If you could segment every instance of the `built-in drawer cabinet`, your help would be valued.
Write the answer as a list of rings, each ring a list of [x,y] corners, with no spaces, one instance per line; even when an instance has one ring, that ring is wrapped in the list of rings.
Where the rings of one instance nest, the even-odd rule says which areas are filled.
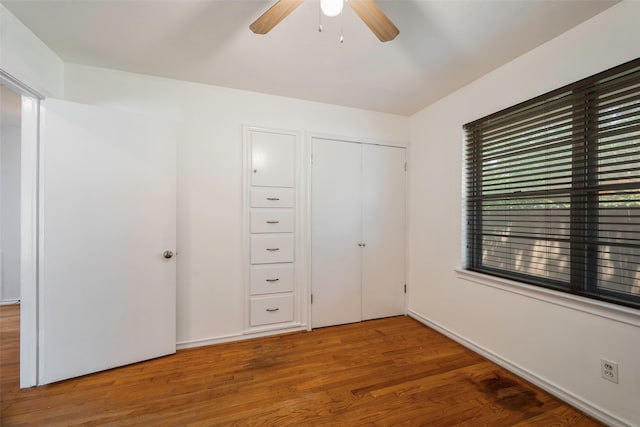
[[[291,209],[278,209],[259,208],[255,209],[252,209],[250,215],[250,229],[251,233],[292,233],[294,230],[294,211]]]
[[[276,323],[288,322],[293,321],[294,313],[294,305],[293,294],[284,294],[282,295],[275,295],[251,297],[250,306],[250,322],[251,326],[258,326]]]
[[[294,205],[294,190],[282,188],[283,189],[269,188],[252,188],[250,191],[250,206],[257,208],[292,208]]]
[[[294,291],[294,273],[293,264],[257,265],[251,266],[250,273],[250,291],[252,296],[256,295],[277,293],[290,292]]]
[[[246,332],[261,331],[275,331],[300,326],[302,317],[298,302],[301,270],[296,263],[296,246],[299,251],[301,247],[297,240],[299,236],[299,196],[296,189],[299,177],[298,163],[301,153],[298,146],[300,135],[295,132],[253,128],[247,128],[245,135],[245,230],[248,247],[245,285],[247,312],[245,318]]]

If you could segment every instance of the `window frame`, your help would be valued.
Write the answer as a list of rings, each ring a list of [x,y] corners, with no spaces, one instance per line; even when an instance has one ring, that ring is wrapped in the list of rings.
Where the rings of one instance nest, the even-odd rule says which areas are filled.
[[[572,189],[577,184],[585,184],[576,179],[576,170],[584,170],[587,182],[598,178],[598,149],[598,133],[592,134],[582,139],[575,136],[586,134],[586,130],[597,126],[597,114],[598,110],[599,82],[616,75],[640,67],[640,57],[626,63],[476,120],[464,125],[465,140],[463,152],[465,152],[463,181],[465,185],[463,193],[463,229],[464,265],[463,270],[456,270],[459,277],[476,282],[483,282],[510,286],[523,284],[525,289],[535,287],[547,291],[555,297],[565,294],[573,298],[586,299],[597,306],[602,304],[634,311],[640,309],[640,297],[619,297],[625,293],[598,287],[597,277],[599,269],[585,266],[594,265],[598,258],[597,252],[600,245],[589,245],[588,241],[598,241],[599,193]],[[568,282],[546,278],[541,279],[521,272],[484,266],[482,261],[483,219],[482,204],[486,197],[482,194],[483,186],[477,182],[482,180],[485,164],[481,152],[484,147],[478,135],[483,124],[513,114],[522,114],[524,108],[537,105],[569,93],[571,100],[570,106],[572,121],[571,140],[580,142],[571,144],[571,180],[569,226],[575,239],[577,218],[588,212],[586,222],[580,224],[585,242],[579,245],[570,244],[570,277]],[[596,155],[580,155],[590,151]],[[477,160],[470,164],[470,156]],[[480,280],[484,274],[488,280]],[[477,141],[471,146],[472,138]],[[640,183],[636,189],[640,192]]]

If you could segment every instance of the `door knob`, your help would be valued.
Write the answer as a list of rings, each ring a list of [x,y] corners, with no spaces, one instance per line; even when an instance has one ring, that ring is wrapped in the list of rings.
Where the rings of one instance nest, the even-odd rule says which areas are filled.
[[[169,259],[173,257],[174,255],[174,253],[170,250],[165,250],[163,253],[163,257],[167,259]]]

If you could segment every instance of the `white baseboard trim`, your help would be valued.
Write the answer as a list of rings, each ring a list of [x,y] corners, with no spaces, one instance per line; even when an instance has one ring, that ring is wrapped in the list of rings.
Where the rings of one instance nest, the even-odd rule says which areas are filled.
[[[433,321],[411,310],[408,310],[408,316],[439,332],[469,349],[524,379],[530,382],[569,404],[609,426],[616,427],[633,427],[633,424],[593,404],[555,384],[511,362],[499,355],[493,352]]]
[[[0,300],[0,305],[7,305],[18,304],[20,303],[20,299],[7,299],[5,300]]]
[[[178,350],[198,347],[244,340],[293,332],[309,331],[306,325],[298,325],[298,326],[282,329],[240,333],[208,338],[194,340],[180,341],[176,343],[176,349]]]

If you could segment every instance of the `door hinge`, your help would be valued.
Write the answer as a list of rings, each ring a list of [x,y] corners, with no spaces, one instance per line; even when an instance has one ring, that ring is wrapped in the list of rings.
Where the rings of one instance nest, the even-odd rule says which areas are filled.
[[[404,164],[404,170],[407,171],[408,169],[408,165],[406,161]]]
[[[313,164],[314,160],[314,155],[315,154],[311,153],[311,164]]]
[[[311,294],[311,304],[313,304],[313,294]]]
[[[407,291],[407,286],[408,285],[404,284],[404,292],[406,295]]]

